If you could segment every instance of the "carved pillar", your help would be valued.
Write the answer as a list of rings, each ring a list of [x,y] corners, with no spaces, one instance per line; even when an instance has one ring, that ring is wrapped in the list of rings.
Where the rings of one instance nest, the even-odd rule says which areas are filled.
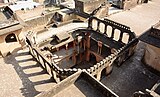
[[[75,65],[76,63],[76,52],[74,51],[73,53],[72,60]]]
[[[98,41],[98,49],[97,53],[100,54],[101,54],[102,46],[102,42],[100,41]]]
[[[68,44],[65,45],[66,49],[66,53],[68,56]]]
[[[112,28],[112,31],[111,38],[114,38],[114,34],[115,28]]]
[[[86,36],[87,44],[86,42],[87,45],[86,46],[89,50],[90,48],[90,33],[87,33],[87,38]]]
[[[82,48],[82,40],[80,43],[80,48]]]
[[[76,48],[76,41],[74,39],[73,44],[74,51]]]
[[[83,43],[84,51],[86,48],[86,40],[84,38]]]
[[[123,32],[121,30],[120,36],[118,41],[120,41],[121,43],[123,36]]]
[[[85,39],[86,37],[86,61],[89,61],[90,59],[90,51],[89,53],[90,45],[90,33],[89,32],[87,33]]]
[[[80,63],[83,59],[82,56],[82,53],[79,54],[80,59]]]
[[[90,59],[90,54],[89,50],[86,50],[86,61],[89,61]]]
[[[101,79],[101,72],[103,71],[99,71],[97,74],[97,78],[96,76],[97,80],[99,80]]]
[[[97,27],[97,31],[99,31],[100,22],[98,20]]]
[[[80,51],[81,46],[82,48],[82,42],[81,44],[82,40],[82,36],[78,36],[77,40],[78,44],[78,54]]]
[[[105,25],[104,35],[105,33],[108,37],[107,32],[107,25]]]

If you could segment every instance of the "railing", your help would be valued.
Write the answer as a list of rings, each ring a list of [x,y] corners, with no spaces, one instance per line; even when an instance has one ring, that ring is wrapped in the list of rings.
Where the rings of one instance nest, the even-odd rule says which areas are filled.
[[[120,34],[117,40],[120,42],[124,42],[122,41],[124,37],[123,38],[124,34],[127,34],[129,36],[128,39],[127,43],[133,39],[134,37],[135,39],[135,35],[134,32],[131,31],[129,27],[126,26],[116,22],[112,21],[108,19],[101,20],[95,17],[91,17],[90,19],[89,17],[88,29],[91,29],[102,34],[103,34],[108,37],[114,40],[115,39],[115,35],[118,34]],[[111,27],[111,31],[107,31],[110,30],[106,28],[108,28]],[[117,30],[119,31],[116,31]]]
[[[137,42],[138,44],[138,39],[136,37],[135,33],[131,31],[129,27],[126,26],[116,22],[112,21],[108,19],[101,20],[95,17],[91,17],[90,19],[89,17],[88,29],[91,29],[92,30],[100,33],[111,39],[113,40],[111,41],[117,41],[117,43],[119,44],[113,45],[115,44],[111,44],[113,48],[114,47],[117,46],[115,45],[122,44],[124,46],[126,46],[123,51],[119,54],[117,59],[116,61],[118,66],[119,66],[128,58],[134,53],[134,49],[135,49]],[[126,37],[123,35],[128,35],[128,39],[126,43],[122,40],[126,40]],[[114,38],[118,36],[117,34],[119,34],[119,36],[117,40],[115,39],[117,38]],[[110,27],[111,27],[110,31],[107,31],[110,29],[106,29]],[[117,30],[119,31],[116,31]]]

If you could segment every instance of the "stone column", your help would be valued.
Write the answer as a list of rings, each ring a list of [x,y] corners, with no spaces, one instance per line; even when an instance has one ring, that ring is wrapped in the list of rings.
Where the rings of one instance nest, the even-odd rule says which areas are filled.
[[[90,48],[90,33],[87,33],[87,35],[86,39],[87,43],[86,42],[87,45],[86,46],[89,50]]]
[[[97,53],[100,54],[101,54],[102,46],[102,42],[100,41],[98,41],[98,49]]]
[[[86,35],[85,40],[86,38],[86,61],[89,61],[90,59],[90,51],[89,53],[90,46],[90,34],[89,31]]]
[[[66,53],[68,56],[68,44],[65,45],[66,49]]]
[[[73,53],[72,60],[75,65],[76,63],[76,52],[74,51]]]

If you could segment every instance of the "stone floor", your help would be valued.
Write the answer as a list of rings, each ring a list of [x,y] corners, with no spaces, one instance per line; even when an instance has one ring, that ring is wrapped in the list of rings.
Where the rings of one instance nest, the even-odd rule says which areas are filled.
[[[114,64],[113,70],[111,74],[107,76],[102,77],[101,83],[102,82],[104,84],[113,91],[121,97],[131,97],[133,93],[137,91],[141,91],[145,92],[145,89],[151,89],[154,84],[159,80],[160,80],[160,76],[157,75],[148,70],[144,64],[141,61],[144,51],[144,43],[140,42],[138,45],[138,48],[136,49],[136,53],[128,60],[121,65],[123,66],[118,67]]]
[[[30,54],[29,54],[27,49],[23,50],[21,50],[10,55],[3,59],[4,58],[0,58],[0,80],[0,88],[1,94],[0,92],[0,97],[33,97],[39,93],[46,90],[50,89],[55,83],[53,79],[47,74],[33,58]]]

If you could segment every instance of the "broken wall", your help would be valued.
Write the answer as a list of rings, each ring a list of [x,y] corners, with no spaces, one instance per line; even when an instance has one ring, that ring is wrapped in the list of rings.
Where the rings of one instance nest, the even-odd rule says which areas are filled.
[[[0,49],[1,47],[0,51],[3,57],[4,56],[5,56],[9,53],[11,53],[15,50],[21,47],[22,46],[19,38],[20,32],[21,34],[21,30],[22,29],[18,30],[5,34],[1,35],[0,38]],[[6,42],[6,37],[10,34],[15,34],[17,41],[15,42]]]
[[[25,20],[25,22],[28,26],[23,29],[23,32],[32,30],[37,28],[38,27],[44,27],[48,22],[54,14],[55,13],[51,13],[44,15],[40,16],[27,20]]]
[[[86,1],[84,0],[85,1],[79,0],[75,0],[75,9],[81,12],[91,13],[102,4],[103,4],[107,1],[103,0],[89,0],[91,1],[87,0]],[[94,5],[94,6],[93,7],[93,5]]]
[[[143,62],[144,60],[144,63],[157,70],[160,71],[160,48],[158,48],[154,46],[147,44],[146,43],[146,47]]]

